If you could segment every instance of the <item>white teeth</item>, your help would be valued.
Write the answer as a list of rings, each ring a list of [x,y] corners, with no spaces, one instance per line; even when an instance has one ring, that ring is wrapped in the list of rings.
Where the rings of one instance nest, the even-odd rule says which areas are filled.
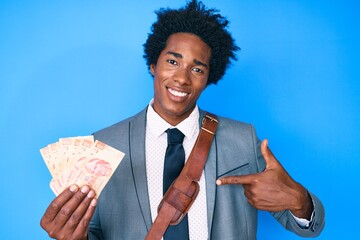
[[[170,88],[168,88],[169,92],[176,96],[180,97],[184,97],[188,95],[188,94],[184,92],[180,92]]]

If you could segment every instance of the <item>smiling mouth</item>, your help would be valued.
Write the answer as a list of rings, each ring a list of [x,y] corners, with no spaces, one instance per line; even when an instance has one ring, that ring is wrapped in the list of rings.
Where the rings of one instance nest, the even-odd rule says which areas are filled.
[[[178,91],[171,88],[168,88],[168,91],[173,95],[177,97],[184,97],[188,95],[188,93]]]

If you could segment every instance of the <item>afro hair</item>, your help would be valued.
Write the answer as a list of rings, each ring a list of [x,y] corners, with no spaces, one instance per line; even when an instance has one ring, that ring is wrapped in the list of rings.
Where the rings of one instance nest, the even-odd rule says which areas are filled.
[[[151,31],[145,44],[144,45],[144,57],[149,68],[151,64],[156,64],[162,50],[166,47],[167,41],[170,35],[181,32],[194,34],[201,38],[211,49],[210,72],[207,85],[216,84],[223,76],[230,63],[230,60],[236,60],[235,52],[240,49],[235,43],[231,35],[226,29],[229,23],[229,21],[218,13],[218,9],[207,9],[203,3],[196,0],[193,0],[184,7],[179,9],[166,9],[162,8],[156,12],[157,16],[157,21],[151,26]]]

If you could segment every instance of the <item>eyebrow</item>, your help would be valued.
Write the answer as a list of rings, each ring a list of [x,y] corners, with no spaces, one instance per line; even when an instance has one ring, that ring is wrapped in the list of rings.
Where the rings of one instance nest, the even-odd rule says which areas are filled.
[[[176,52],[168,51],[166,54],[172,55],[176,58],[183,58],[182,54]],[[196,59],[194,59],[193,62],[198,65],[204,66],[204,67],[208,68],[208,65]]]

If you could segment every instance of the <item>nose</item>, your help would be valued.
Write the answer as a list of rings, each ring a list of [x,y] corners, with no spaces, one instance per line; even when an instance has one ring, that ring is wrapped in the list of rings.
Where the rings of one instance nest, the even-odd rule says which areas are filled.
[[[174,77],[174,81],[175,81],[182,85],[186,84],[190,84],[191,82],[189,71],[185,68],[179,68],[181,69],[177,69],[173,77]]]

